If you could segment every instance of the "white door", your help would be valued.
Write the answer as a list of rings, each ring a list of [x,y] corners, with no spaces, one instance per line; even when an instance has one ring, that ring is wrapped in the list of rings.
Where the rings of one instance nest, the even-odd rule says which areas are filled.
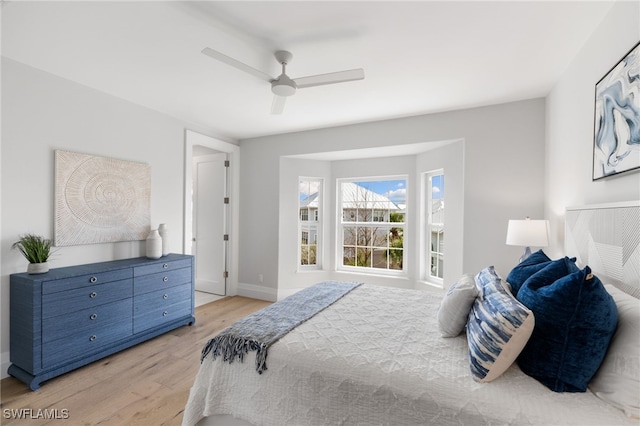
[[[194,157],[193,172],[193,225],[192,254],[196,257],[195,286],[196,290],[219,295],[226,295],[226,243],[225,239],[227,218],[225,208],[229,205],[225,203],[227,180],[226,154],[220,153]]]

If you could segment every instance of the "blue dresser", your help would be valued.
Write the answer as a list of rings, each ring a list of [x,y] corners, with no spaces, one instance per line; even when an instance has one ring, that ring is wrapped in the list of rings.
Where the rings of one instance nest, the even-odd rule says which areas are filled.
[[[42,382],[184,325],[195,323],[194,310],[194,258],[188,255],[170,254],[154,261],[145,257],[51,269],[48,273],[36,275],[12,274],[10,278],[10,375],[26,383],[33,390],[37,390]]]

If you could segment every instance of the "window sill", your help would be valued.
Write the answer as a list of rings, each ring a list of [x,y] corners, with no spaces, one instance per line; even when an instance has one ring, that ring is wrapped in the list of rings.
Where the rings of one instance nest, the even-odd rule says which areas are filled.
[[[373,276],[377,277],[398,279],[407,280],[409,279],[406,273],[401,271],[396,273],[397,272],[390,272],[380,271],[382,272],[367,270],[340,269],[336,269],[336,273],[341,273],[351,275],[358,275]]]

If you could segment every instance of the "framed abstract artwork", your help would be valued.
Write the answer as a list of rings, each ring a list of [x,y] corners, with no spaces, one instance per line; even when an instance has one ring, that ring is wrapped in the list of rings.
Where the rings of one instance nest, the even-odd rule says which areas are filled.
[[[146,164],[61,150],[55,150],[55,195],[54,246],[64,246],[139,240],[145,240],[150,229],[150,166]]]
[[[595,85],[594,143],[593,160],[593,181],[621,173],[640,169],[640,43],[638,43]]]

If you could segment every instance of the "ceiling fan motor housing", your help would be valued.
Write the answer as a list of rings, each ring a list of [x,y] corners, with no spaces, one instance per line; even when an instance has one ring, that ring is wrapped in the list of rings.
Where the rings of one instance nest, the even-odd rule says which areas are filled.
[[[272,91],[275,95],[282,96],[290,96],[296,93],[297,87],[296,83],[285,74],[281,74],[277,79],[272,81],[271,85]]]

